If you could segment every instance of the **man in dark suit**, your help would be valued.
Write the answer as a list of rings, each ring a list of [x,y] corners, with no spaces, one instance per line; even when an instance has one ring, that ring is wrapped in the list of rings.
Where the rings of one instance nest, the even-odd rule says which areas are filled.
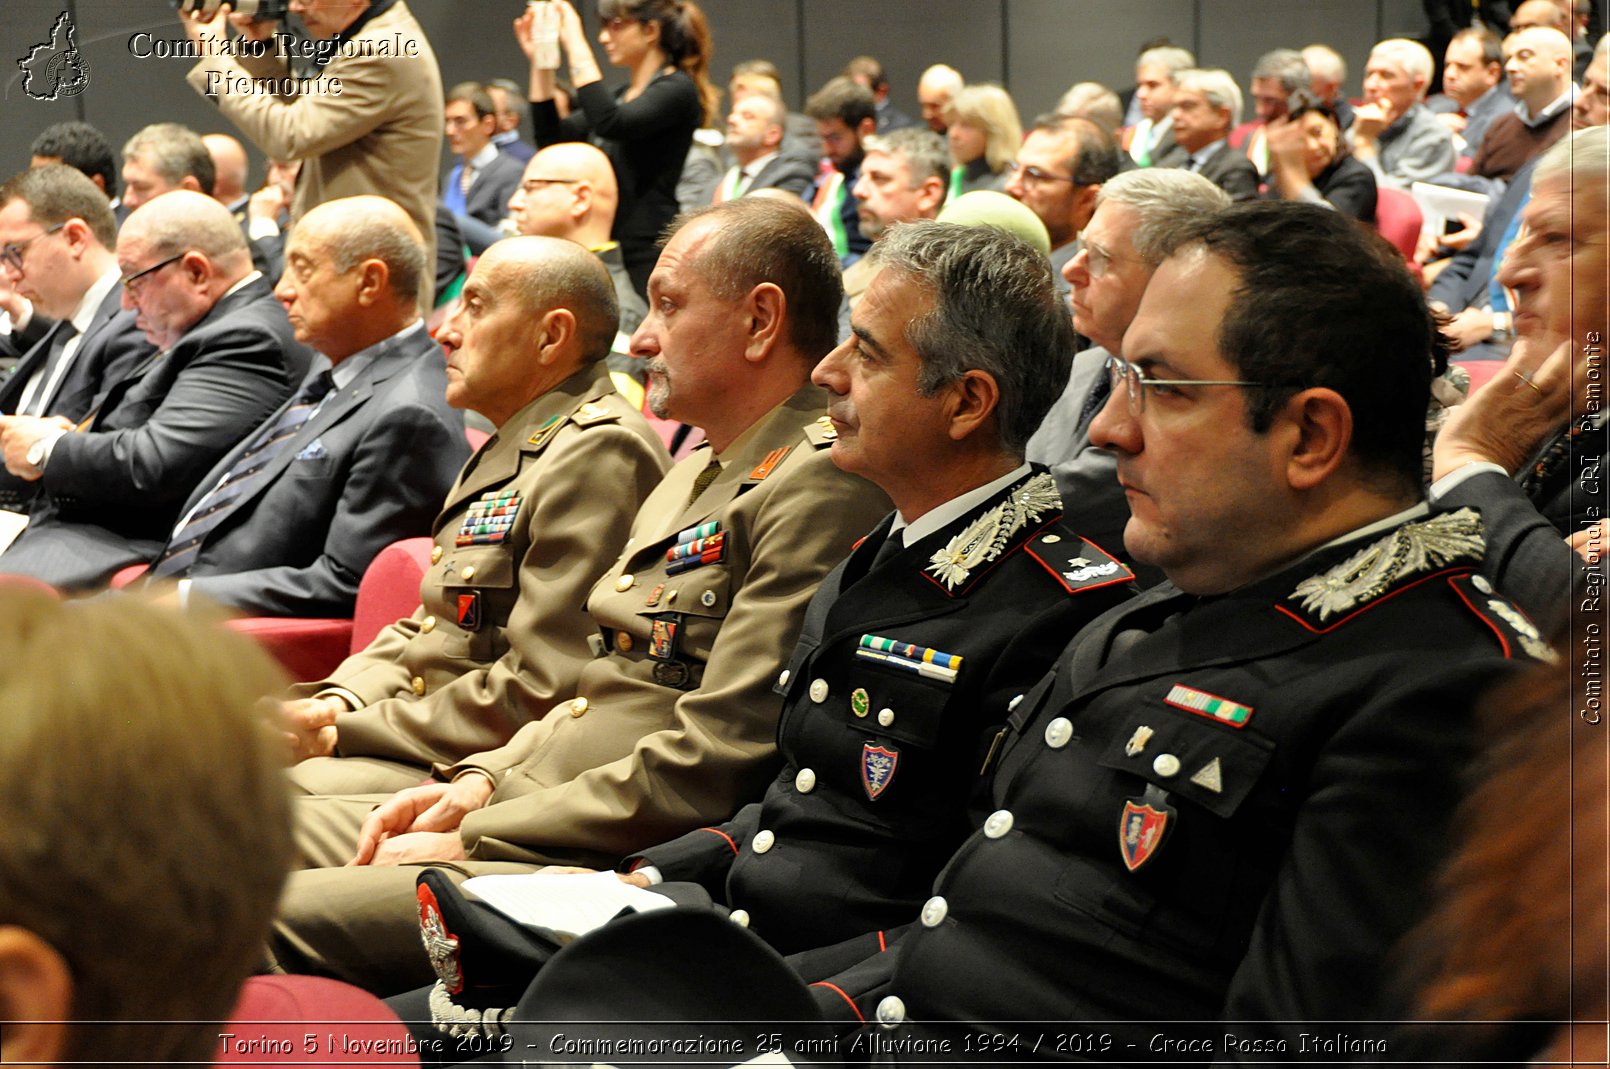
[[[424,534],[469,452],[461,417],[447,406],[445,361],[416,314],[417,291],[425,265],[422,239],[404,212],[381,197],[354,197],[324,203],[305,216],[289,239],[288,270],[274,293],[287,308],[297,340],[327,357],[331,367],[315,369],[300,391],[198,482],[150,573],[151,581],[178,580],[181,588],[256,615],[340,616],[350,614],[359,581],[376,552],[394,540]]]
[[[1228,135],[1239,124],[1243,106],[1241,90],[1227,70],[1185,70],[1177,76],[1171,113],[1173,135],[1177,146],[1156,165],[1186,168],[1200,174],[1230,194],[1232,200],[1245,201],[1257,197],[1259,181],[1257,168],[1245,155],[1229,147]]]
[[[1531,198],[1521,215],[1528,232],[1513,243],[1497,279],[1515,294],[1516,345],[1504,369],[1452,413],[1434,442],[1432,500],[1442,508],[1477,507],[1488,526],[1487,578],[1547,627],[1565,619],[1572,583],[1581,577],[1584,562],[1570,551],[1566,538],[1586,556],[1604,560],[1605,466],[1610,462],[1599,386],[1610,317],[1605,298],[1607,224],[1602,207],[1609,176],[1606,127],[1598,126],[1572,134],[1539,157],[1533,177]]]
[[[479,83],[468,82],[455,85],[447,95],[445,107],[446,136],[450,149],[458,158],[443,187],[442,200],[454,214],[474,251],[480,252],[495,239],[497,227],[504,215],[509,198],[518,186],[525,166],[520,161],[500,151],[492,139],[496,131],[497,118],[491,98]]]
[[[16,368],[0,385],[0,415],[61,416],[74,422],[83,417],[105,381],[112,381],[154,351],[135,324],[134,313],[122,310],[118,266],[112,251],[116,239],[113,215],[104,195],[92,181],[74,168],[56,164],[25,170],[0,187],[0,255],[7,284],[16,294],[12,334],[0,339],[0,350],[19,358]],[[16,506],[29,495],[12,485],[0,505]]]
[[[779,99],[763,93],[751,93],[734,102],[727,120],[726,144],[736,162],[719,180],[713,199],[716,203],[763,188],[779,188],[802,196],[816,177],[816,161],[792,151],[786,140],[786,110]]]
[[[1388,1023],[1404,1017],[1391,995],[1388,953],[1425,905],[1472,745],[1471,700],[1494,681],[1519,674],[1517,662],[1551,655],[1534,628],[1475,572],[1482,559],[1481,521],[1472,513],[1431,515],[1421,494],[1421,455],[1435,332],[1418,287],[1395,252],[1331,209],[1282,202],[1235,205],[1184,227],[1145,291],[1091,439],[1114,450],[1132,508],[1125,545],[1171,580],[1087,626],[1015,709],[992,757],[990,800],[975,810],[975,833],[950,860],[903,939],[817,990],[823,1008],[880,1022],[891,1042],[982,1033],[1004,1020],[1064,1021],[1114,1050],[1167,1038],[1194,1040],[1193,1050],[1294,1050],[1316,1021]]]
[[[70,589],[94,586],[125,565],[150,560],[168,539],[181,506],[199,480],[225,452],[290,396],[308,369],[312,355],[295,341],[284,313],[251,263],[242,232],[224,207],[203,194],[180,190],[157,198],[130,215],[117,241],[126,301],[139,312],[135,321],[158,350],[105,389],[83,421],[11,415],[0,420],[0,445],[12,485],[38,483],[27,529],[0,557],[0,571],[31,575]]]

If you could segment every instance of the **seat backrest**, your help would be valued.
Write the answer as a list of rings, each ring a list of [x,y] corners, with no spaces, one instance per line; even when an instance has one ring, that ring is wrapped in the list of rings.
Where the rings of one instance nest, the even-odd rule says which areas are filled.
[[[415,537],[392,543],[376,555],[362,578],[355,603],[351,644],[351,652],[357,652],[367,647],[380,630],[399,619],[411,615],[420,602],[419,587],[429,564],[433,540],[427,537]]]
[[[490,434],[478,428],[466,426],[464,434],[472,452],[477,451],[490,439]]]
[[[1422,211],[1410,193],[1382,185],[1378,190],[1376,217],[1376,228],[1385,238],[1402,252],[1406,259],[1413,260],[1423,222]]]

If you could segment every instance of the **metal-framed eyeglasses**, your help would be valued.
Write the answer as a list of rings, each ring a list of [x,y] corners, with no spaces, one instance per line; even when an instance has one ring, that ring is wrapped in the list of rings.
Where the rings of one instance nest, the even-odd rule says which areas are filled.
[[[119,280],[132,299],[137,297],[147,277],[180,260],[190,251],[186,250]]]
[[[1109,355],[1106,365],[1112,390],[1116,393],[1122,387],[1125,393],[1130,414],[1136,416],[1142,414],[1145,410],[1148,393],[1153,390],[1168,390],[1183,386],[1215,386],[1266,387],[1270,384],[1241,380],[1156,379],[1146,376],[1140,366]]]
[[[547,185],[554,184],[578,184],[579,180],[575,180],[555,178],[537,178],[522,179],[519,189],[526,194],[531,194]]]
[[[1009,161],[1005,164],[1004,171],[1009,176],[1016,173],[1021,173],[1025,180],[1035,183],[1066,182],[1076,186],[1082,186],[1089,185],[1073,177],[1053,174],[1037,166],[1032,165],[1024,166],[1015,161]]]
[[[0,261],[13,270],[19,272],[23,271],[23,258],[27,249],[35,242],[59,231],[65,226],[67,221],[63,221],[52,226],[24,241],[16,243],[9,243],[0,248]]]

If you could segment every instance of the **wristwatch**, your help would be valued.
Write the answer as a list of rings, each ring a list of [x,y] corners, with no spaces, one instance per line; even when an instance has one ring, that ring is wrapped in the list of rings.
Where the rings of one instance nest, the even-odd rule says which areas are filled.
[[[1510,340],[1514,335],[1512,314],[1508,312],[1494,312],[1492,318],[1492,324],[1491,333],[1493,338],[1500,341]]]
[[[42,469],[48,454],[49,446],[53,439],[48,437],[39,439],[30,445],[25,455],[26,462],[37,469]]]

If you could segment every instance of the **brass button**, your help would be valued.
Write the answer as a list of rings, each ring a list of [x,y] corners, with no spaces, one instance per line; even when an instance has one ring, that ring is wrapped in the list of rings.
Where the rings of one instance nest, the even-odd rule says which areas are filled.
[[[443,548],[438,545],[433,547],[431,554],[431,561],[433,564],[438,563],[441,561],[443,554]]]
[[[617,650],[623,653],[628,653],[633,649],[634,643],[633,637],[630,633],[623,631],[618,631],[615,637],[615,643]]]
[[[465,566],[460,573],[461,577],[465,582],[472,580],[476,573],[475,566]]]
[[[411,681],[411,689],[416,696],[423,696],[426,692],[426,684],[422,677],[414,676]]]
[[[421,633],[426,634],[430,633],[435,629],[437,622],[436,617],[432,616],[427,616],[421,624]]]
[[[615,585],[618,592],[624,592],[632,588],[635,582],[635,577],[631,574],[623,574],[617,580]]]
[[[570,704],[570,715],[574,718],[578,718],[585,714],[589,707],[589,701],[584,697],[579,697],[572,700]]]

